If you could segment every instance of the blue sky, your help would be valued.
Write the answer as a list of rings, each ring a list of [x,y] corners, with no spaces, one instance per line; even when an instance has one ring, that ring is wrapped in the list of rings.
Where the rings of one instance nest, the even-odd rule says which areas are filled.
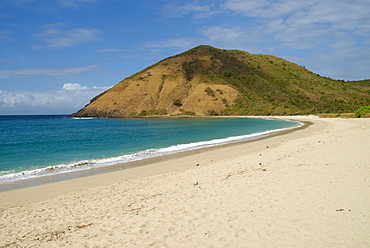
[[[255,54],[271,54],[299,64],[316,73],[336,79],[355,80],[370,78],[370,0],[211,0],[177,0],[171,1],[155,0],[0,0],[0,114],[71,114],[86,105],[90,99],[127,77],[165,58],[203,44],[225,49],[239,49]]]

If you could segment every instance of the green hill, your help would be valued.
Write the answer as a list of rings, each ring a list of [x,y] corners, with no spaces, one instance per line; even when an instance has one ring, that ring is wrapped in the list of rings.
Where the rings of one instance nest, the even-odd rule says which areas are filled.
[[[208,46],[199,46],[181,54],[163,60],[125,79],[110,89],[95,98],[84,108],[72,116],[92,116],[121,117],[151,115],[279,115],[354,112],[357,108],[370,104],[370,80],[356,81],[335,80],[320,76],[300,66],[283,59],[268,55],[254,55],[240,50],[223,50]]]

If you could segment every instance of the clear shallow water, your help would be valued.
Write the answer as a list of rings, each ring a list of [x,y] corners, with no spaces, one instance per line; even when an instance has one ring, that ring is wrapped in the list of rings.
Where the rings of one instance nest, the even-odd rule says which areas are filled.
[[[242,118],[176,118],[132,119],[109,119],[87,118],[73,119],[66,116],[0,116],[0,183],[77,170],[87,169],[95,167],[140,160],[147,158],[239,141],[254,139],[270,134],[274,130],[282,130],[299,126],[299,123],[286,121]]]

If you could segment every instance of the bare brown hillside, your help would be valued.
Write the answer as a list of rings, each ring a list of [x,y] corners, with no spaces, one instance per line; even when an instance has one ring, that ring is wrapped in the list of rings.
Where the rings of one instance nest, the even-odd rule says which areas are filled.
[[[83,109],[78,112],[78,116],[122,117],[125,116],[161,115],[210,115],[218,113],[234,103],[240,93],[230,85],[213,82],[200,76],[196,76],[189,81],[185,77],[182,67],[184,60],[182,57],[176,57],[161,62],[150,68],[136,74],[122,81],[98,97]],[[209,56],[201,58],[206,62],[210,60]]]

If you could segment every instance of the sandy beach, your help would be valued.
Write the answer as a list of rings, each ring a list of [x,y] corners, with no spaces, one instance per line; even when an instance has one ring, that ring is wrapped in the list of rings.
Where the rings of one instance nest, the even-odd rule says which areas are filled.
[[[365,247],[370,247],[370,119],[337,119],[300,116],[288,119],[312,122],[310,126],[296,131],[255,141],[214,148],[162,161],[158,161],[139,167],[9,191],[0,192],[0,247]]]

